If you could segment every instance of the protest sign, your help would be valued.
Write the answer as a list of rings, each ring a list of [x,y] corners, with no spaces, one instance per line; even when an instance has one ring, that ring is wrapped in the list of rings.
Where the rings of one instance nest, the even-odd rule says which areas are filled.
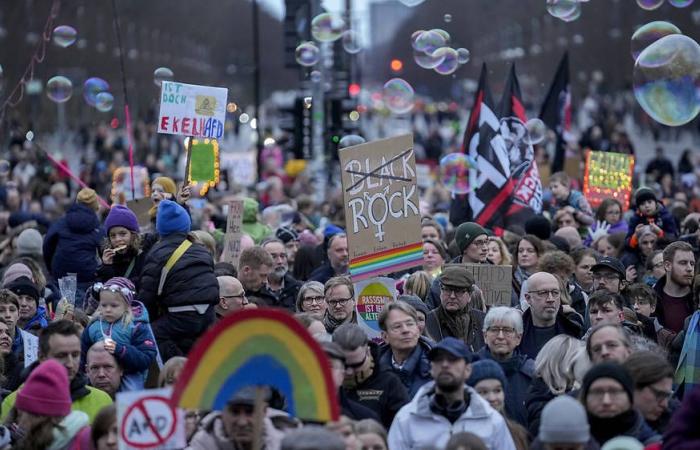
[[[244,206],[243,200],[233,200],[229,202],[229,209],[227,219],[227,225],[226,234],[224,240],[223,257],[223,261],[232,263],[237,268],[241,251],[240,244],[242,233],[241,229],[243,216]]]
[[[356,296],[356,309],[358,317],[358,323],[366,330],[369,337],[372,338],[379,337],[381,331],[379,327],[378,319],[386,304],[390,302],[395,301],[397,293],[395,287],[395,280],[385,277],[378,277],[365,280],[355,283],[354,287]]]
[[[255,152],[220,152],[221,170],[227,170],[228,174],[228,179],[229,185],[236,185],[250,187],[257,183],[257,162]]]
[[[238,310],[215,323],[195,344],[176,383],[172,398],[172,403],[186,409],[223,410],[233,396],[243,388],[264,385],[275,387],[287,401],[286,411],[292,416],[301,419],[322,422],[338,420],[340,411],[337,399],[337,390],[331,374],[331,364],[319,344],[293,316],[285,311],[269,308]]]
[[[133,200],[127,201],[127,207],[136,215],[139,227],[143,228],[147,228],[151,223],[150,211],[154,204],[150,197],[145,198],[138,198]]]
[[[224,88],[194,85],[170,81],[163,81],[162,85],[158,129],[159,133],[198,137],[219,139],[223,137],[228,89]]]
[[[204,196],[210,187],[214,187],[219,181],[220,176],[219,143],[214,139],[194,139],[192,138],[188,145],[189,157],[187,160],[188,166],[186,172],[188,176],[188,182],[200,185],[200,195]]]
[[[117,393],[116,399],[117,407],[117,421],[119,425],[119,431],[118,446],[120,450],[143,449],[151,449],[172,450],[186,447],[186,440],[184,422],[184,412],[171,405],[171,388],[135,391]]]
[[[466,267],[473,276],[481,292],[485,304],[489,306],[511,306],[512,279],[512,266],[500,266],[488,264],[466,264]]]
[[[150,181],[148,171],[144,166],[135,166],[133,170],[134,182],[134,198],[132,198],[131,184],[131,169],[128,167],[120,167],[114,170],[112,176],[112,182],[111,197],[113,202],[123,204],[127,198],[132,199],[150,196]]]
[[[420,217],[416,177],[415,158],[412,135],[404,135],[393,138],[381,140],[342,149],[339,153],[343,186],[350,266],[350,273],[354,282],[416,266],[422,264],[422,244],[420,232]]]
[[[597,208],[605,198],[612,198],[618,200],[622,205],[623,211],[628,209],[632,190],[632,180],[635,160],[633,156],[619,153],[596,151],[589,150],[586,155],[583,190],[585,196],[592,208]]]

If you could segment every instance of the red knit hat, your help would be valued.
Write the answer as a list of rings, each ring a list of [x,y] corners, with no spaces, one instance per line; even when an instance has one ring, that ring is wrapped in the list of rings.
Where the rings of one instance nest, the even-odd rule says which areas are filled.
[[[20,388],[16,398],[15,407],[19,410],[41,416],[58,417],[64,417],[70,414],[72,404],[69,385],[68,373],[64,366],[55,360],[49,359],[32,371],[24,385]]]

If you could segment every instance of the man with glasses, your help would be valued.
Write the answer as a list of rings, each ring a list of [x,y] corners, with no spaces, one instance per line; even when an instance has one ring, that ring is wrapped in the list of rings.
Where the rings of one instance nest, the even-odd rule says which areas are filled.
[[[426,318],[426,332],[436,342],[448,337],[454,337],[463,341],[472,352],[478,351],[484,344],[482,330],[485,313],[470,307],[471,295],[476,282],[465,266],[461,264],[450,264],[445,266],[438,280],[440,289],[440,303],[438,307],[430,312]]]
[[[357,323],[357,315],[355,310],[354,287],[350,278],[341,276],[329,279],[324,286],[324,295],[326,306],[326,310],[323,317],[323,323],[328,333],[331,334],[341,325],[345,323]]]
[[[247,299],[245,291],[240,281],[234,277],[230,276],[219,276],[217,279],[219,286],[220,300],[215,309],[217,320],[219,320],[225,316],[235,311],[248,308],[250,304]]]
[[[380,314],[378,320],[382,338],[386,343],[379,348],[378,363],[381,371],[392,372],[398,376],[408,391],[411,398],[421,386],[431,380],[430,371],[430,364],[427,355],[432,346],[429,340],[421,335],[418,323],[418,313],[411,305],[402,301],[388,303]]]
[[[626,280],[626,272],[624,266],[617,258],[611,257],[603,257],[591,268],[593,280],[593,291],[605,290],[613,294],[619,294],[624,289]]]
[[[491,308],[484,319],[483,333],[486,345],[477,354],[481,360],[490,359],[498,363],[505,373],[507,382],[505,386],[505,408],[508,417],[527,427],[527,411],[525,407],[526,395],[534,377],[535,364],[533,360],[520,353],[517,348],[521,341],[523,332],[523,324],[520,312],[515,308],[500,306]]]
[[[372,410],[380,416],[382,424],[388,429],[394,417],[400,408],[409,401],[406,389],[399,378],[393,373],[380,370],[377,360],[377,348],[375,344],[370,344],[366,333],[358,324],[347,323],[340,326],[333,334],[333,342],[339,345],[345,355],[345,375],[343,383],[344,393],[351,399]]]
[[[527,291],[524,295],[529,307],[523,314],[523,335],[518,350],[534,360],[540,350],[550,339],[559,334],[566,334],[578,339],[582,336],[583,320],[576,312],[564,313],[561,303],[561,294],[559,281],[554,275],[544,272],[537,272],[529,277],[527,281]]]
[[[277,300],[276,306],[282,307],[291,312],[295,312],[295,303],[301,284],[289,272],[288,254],[284,244],[281,240],[274,238],[265,241],[262,245],[263,249],[267,251],[272,258],[273,262],[272,270],[268,273],[268,290]]]
[[[87,353],[86,360],[86,372],[91,386],[99,389],[107,393],[113,400],[118,392],[122,392],[122,380],[123,370],[114,356],[105,349],[104,341],[99,341],[92,345]]]

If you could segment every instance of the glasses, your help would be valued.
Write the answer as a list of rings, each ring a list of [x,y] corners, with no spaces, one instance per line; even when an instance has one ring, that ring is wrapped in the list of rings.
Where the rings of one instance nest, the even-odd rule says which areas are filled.
[[[333,308],[346,306],[348,302],[352,301],[354,299],[351,297],[347,298],[343,298],[334,300],[326,300],[326,303]]]
[[[388,329],[392,332],[399,332],[405,327],[409,329],[417,326],[416,322],[412,320],[406,320],[408,321],[392,324]]]
[[[625,390],[620,388],[600,389],[590,389],[587,396],[591,397],[597,400],[602,400],[607,395],[612,399],[617,399],[626,394]]]
[[[508,327],[490,327],[487,329],[487,333],[497,336],[503,333],[504,336],[508,337],[512,337],[516,334],[516,330],[514,328]]]
[[[553,289],[551,290],[545,290],[529,291],[529,294],[533,295],[539,298],[547,298],[551,295],[552,299],[559,299],[561,295],[561,293],[559,289]]]
[[[95,292],[108,291],[114,293],[119,293],[126,297],[135,293],[131,290],[125,287],[114,285],[106,285],[102,283],[96,283],[93,285],[93,289]]]
[[[245,290],[244,292],[243,292],[239,294],[235,295],[221,296],[224,298],[245,298],[246,296]]]
[[[647,386],[647,387],[654,395],[658,403],[659,402],[670,400],[674,393],[673,391],[668,391],[660,390],[650,385],[651,386]]]
[[[324,301],[325,297],[323,296],[313,296],[311,297],[304,297],[302,301],[303,304],[308,304],[306,305],[315,304],[320,304]]]
[[[616,273],[606,272],[594,272],[592,276],[594,280],[599,280],[604,279],[609,281],[613,281],[617,279],[620,279],[620,275]]]
[[[363,358],[360,362],[351,364],[352,363],[345,363],[345,368],[355,370],[361,368],[366,362],[368,355],[366,351],[365,354]]]
[[[453,294],[458,297],[465,295],[468,291],[468,289],[466,288],[459,288],[447,286],[440,284],[440,288],[442,292],[449,296]]]
[[[483,239],[485,240],[476,240],[471,243],[473,245],[479,247],[483,247],[488,246],[488,239]]]

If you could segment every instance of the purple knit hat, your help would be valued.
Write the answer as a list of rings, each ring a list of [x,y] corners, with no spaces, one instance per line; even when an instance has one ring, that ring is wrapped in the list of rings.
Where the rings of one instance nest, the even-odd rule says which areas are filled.
[[[133,303],[134,299],[135,286],[128,278],[120,277],[115,277],[110,279],[104,283],[102,289],[105,290],[110,290],[116,287],[119,289],[119,292],[127,302],[129,306]]]
[[[108,233],[110,229],[116,226],[121,226],[133,232],[137,233],[140,231],[138,221],[136,216],[128,207],[121,205],[113,205],[104,223],[105,228]]]

